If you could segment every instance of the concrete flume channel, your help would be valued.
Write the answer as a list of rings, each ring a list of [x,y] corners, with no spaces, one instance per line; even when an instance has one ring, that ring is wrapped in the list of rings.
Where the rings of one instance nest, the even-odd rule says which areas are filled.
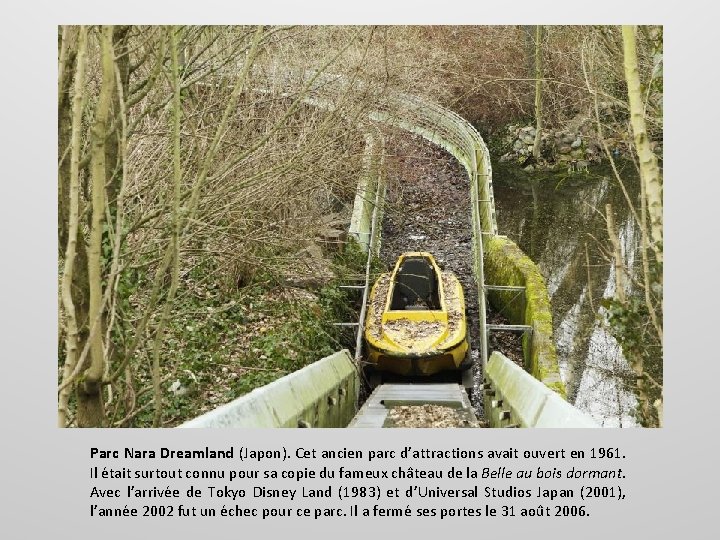
[[[371,258],[378,253],[386,188],[383,176],[384,137],[376,124],[382,124],[418,135],[449,152],[466,170],[470,185],[473,271],[477,285],[482,388],[485,417],[490,427],[598,427],[593,420],[564,400],[565,390],[560,378],[556,354],[552,341],[552,327],[547,290],[537,267],[508,239],[498,235],[492,187],[492,172],[488,150],[481,136],[468,122],[453,112],[414,96],[394,95],[392,110],[374,110],[359,127],[366,132],[364,176],[359,180],[349,232],[369,255],[354,357],[348,350],[340,351],[179,426],[183,428],[202,427],[347,427],[381,427],[385,422],[387,408],[367,403],[356,419],[361,378],[358,362],[361,352],[364,315],[368,293]],[[505,313],[511,323],[528,327],[523,343],[526,361],[525,371],[496,350],[489,355],[486,318],[486,302],[489,294],[499,301],[509,292],[501,287],[525,290],[523,309]],[[304,102],[321,108],[331,109],[327,79],[318,81],[318,92],[309,91]],[[451,392],[447,400],[459,399],[461,409],[470,406],[462,387],[457,386],[457,392]],[[428,384],[428,389],[428,402],[437,403],[437,385]],[[421,390],[416,392],[413,403],[423,401]],[[486,281],[486,257],[492,273]],[[342,87],[342,79],[333,77],[332,82]]]

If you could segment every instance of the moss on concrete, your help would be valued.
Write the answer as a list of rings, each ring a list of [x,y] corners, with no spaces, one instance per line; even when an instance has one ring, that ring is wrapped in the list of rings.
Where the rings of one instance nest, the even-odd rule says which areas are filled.
[[[525,366],[527,371],[554,391],[566,399],[566,390],[560,375],[557,354],[552,338],[552,317],[549,296],[544,279],[535,263],[510,239],[500,236],[494,236],[485,238],[484,245],[485,256],[484,258],[485,280],[487,284],[521,286],[525,286],[525,295],[512,291],[489,291],[488,298],[491,304],[510,320],[514,324],[529,324],[533,329],[529,344],[526,336],[523,341],[523,348],[530,363]]]

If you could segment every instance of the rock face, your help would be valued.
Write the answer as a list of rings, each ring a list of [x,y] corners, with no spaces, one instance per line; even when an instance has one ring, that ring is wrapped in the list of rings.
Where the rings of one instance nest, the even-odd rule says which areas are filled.
[[[592,119],[579,116],[570,121],[563,129],[543,129],[541,134],[540,159],[528,166],[528,156],[531,156],[535,140],[536,130],[534,126],[511,125],[507,127],[507,133],[503,140],[505,147],[511,149],[500,157],[501,161],[514,161],[520,163],[528,171],[536,169],[567,168],[570,173],[579,170],[586,170],[589,164],[601,162],[604,152],[601,146],[595,138]],[[615,155],[622,154],[624,150],[618,141],[608,140],[606,142]]]

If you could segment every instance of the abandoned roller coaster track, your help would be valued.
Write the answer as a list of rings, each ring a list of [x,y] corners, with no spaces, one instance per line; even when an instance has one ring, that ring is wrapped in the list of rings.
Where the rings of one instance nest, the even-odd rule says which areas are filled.
[[[448,405],[464,414],[470,427],[476,425],[476,418],[464,389],[459,384],[385,384],[377,387],[358,411],[358,399],[362,375],[359,365],[362,359],[364,323],[369,295],[371,261],[379,252],[382,219],[386,188],[383,173],[384,139],[380,126],[386,126],[418,135],[449,152],[466,170],[470,185],[473,271],[477,287],[479,310],[480,359],[483,376],[482,389],[485,423],[490,427],[598,427],[595,422],[545,385],[497,351],[488,352],[488,332],[500,331],[529,333],[534,330],[530,324],[497,325],[486,322],[487,291],[515,291],[524,293],[524,287],[486,283],[484,271],[484,240],[498,235],[493,191],[491,162],[487,147],[477,130],[456,113],[419,97],[396,93],[384,105],[372,111],[356,125],[366,135],[362,177],[358,181],[349,232],[368,255],[362,282],[342,286],[361,291],[361,307],[358,320],[336,323],[356,328],[355,352],[340,351],[190,421],[179,427],[393,427],[387,416],[394,406],[432,404]],[[306,104],[326,110],[334,110],[333,99],[348,82],[341,77],[311,72],[296,74],[280,71],[272,76],[271,83],[257,88],[259,92],[301,97]],[[302,83],[302,93],[297,86],[298,78]]]

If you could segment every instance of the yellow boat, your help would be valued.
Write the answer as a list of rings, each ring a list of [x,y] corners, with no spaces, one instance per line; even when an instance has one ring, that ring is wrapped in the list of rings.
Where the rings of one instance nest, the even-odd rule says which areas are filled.
[[[371,291],[365,324],[366,358],[375,372],[389,372],[404,376],[428,376],[449,370],[459,372],[465,369],[470,375],[462,378],[467,387],[468,377],[471,383],[472,373],[468,368],[472,365],[469,348],[463,291],[459,280],[452,272],[440,270],[433,256],[427,252],[407,252],[400,256],[392,272],[380,275]]]

